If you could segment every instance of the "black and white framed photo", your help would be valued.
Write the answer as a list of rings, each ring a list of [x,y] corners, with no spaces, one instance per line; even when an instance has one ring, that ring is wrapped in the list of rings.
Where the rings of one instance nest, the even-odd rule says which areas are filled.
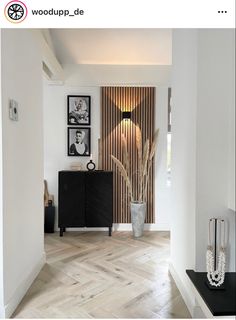
[[[90,156],[91,150],[90,128],[82,127],[68,127],[68,156]]]
[[[90,125],[90,120],[91,114],[90,116],[91,104],[91,98],[90,96],[76,95],[71,95],[67,96],[67,121],[68,125]]]

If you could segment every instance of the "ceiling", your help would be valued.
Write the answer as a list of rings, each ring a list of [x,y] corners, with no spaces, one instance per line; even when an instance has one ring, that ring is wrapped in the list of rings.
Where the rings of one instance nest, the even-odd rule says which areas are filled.
[[[69,64],[103,64],[126,65],[171,65],[172,61],[172,33],[171,29],[50,29],[51,42],[58,60],[62,65]]]

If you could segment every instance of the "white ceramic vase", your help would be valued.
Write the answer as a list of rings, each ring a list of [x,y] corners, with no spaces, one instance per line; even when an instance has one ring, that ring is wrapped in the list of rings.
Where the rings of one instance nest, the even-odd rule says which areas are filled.
[[[146,203],[132,202],[131,203],[131,219],[132,223],[133,235],[135,238],[141,237],[143,233],[144,227],[144,223],[146,215]]]

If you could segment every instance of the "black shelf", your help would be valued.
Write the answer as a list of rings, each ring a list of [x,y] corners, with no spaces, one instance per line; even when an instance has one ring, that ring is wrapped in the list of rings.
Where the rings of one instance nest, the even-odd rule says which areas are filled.
[[[202,298],[210,310],[213,316],[232,316],[236,315],[236,272],[229,272],[225,274],[224,290],[214,290],[210,289],[207,285],[207,272],[196,272],[192,270],[186,270],[186,272],[192,282]]]

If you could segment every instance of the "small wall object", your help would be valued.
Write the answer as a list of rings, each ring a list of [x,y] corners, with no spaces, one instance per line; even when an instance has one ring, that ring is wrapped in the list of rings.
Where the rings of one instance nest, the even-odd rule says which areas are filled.
[[[11,99],[9,103],[9,118],[14,121],[18,121],[18,102],[12,99]]]
[[[206,258],[207,278],[208,279],[207,284],[210,289],[224,289],[223,285],[225,278],[225,271],[226,257],[225,250],[226,252],[225,241],[225,221],[222,219],[212,218],[209,220],[208,241],[208,245],[206,254]],[[212,236],[214,233],[214,241]],[[219,251],[218,249],[219,246]]]
[[[127,121],[131,119],[131,112],[129,111],[123,111],[122,114],[122,120],[123,120]]]

